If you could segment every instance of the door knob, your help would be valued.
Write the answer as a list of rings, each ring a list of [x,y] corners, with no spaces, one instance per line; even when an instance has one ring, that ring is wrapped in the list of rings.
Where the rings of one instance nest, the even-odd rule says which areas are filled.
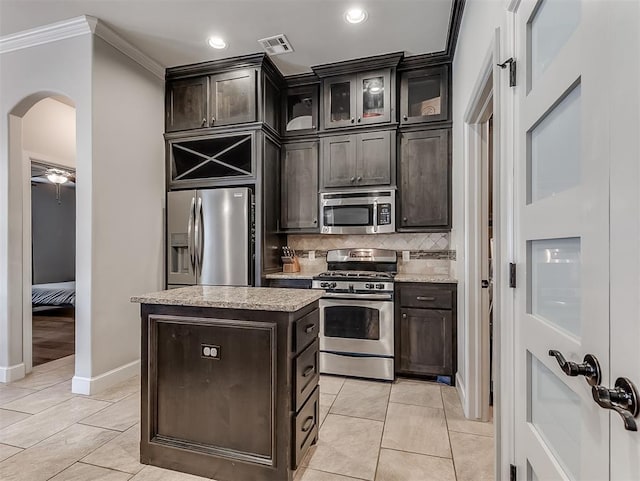
[[[627,378],[620,377],[615,382],[613,389],[598,385],[592,387],[592,395],[595,402],[600,406],[604,408],[613,410],[619,414],[623,419],[625,429],[631,431],[637,431],[637,425],[634,418],[638,415],[640,408],[638,392],[633,383]]]
[[[601,371],[599,363],[596,357],[590,354],[585,355],[582,365],[565,359],[562,353],[556,350],[549,350],[549,356],[555,357],[560,367],[565,374],[572,377],[580,375],[585,376],[588,384],[592,386],[599,385],[601,380]]]

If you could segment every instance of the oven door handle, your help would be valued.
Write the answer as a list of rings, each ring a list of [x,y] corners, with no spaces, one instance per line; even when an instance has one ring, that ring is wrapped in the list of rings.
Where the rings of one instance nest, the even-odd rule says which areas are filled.
[[[393,297],[392,294],[373,293],[369,294],[347,293],[331,293],[327,292],[322,298],[329,299],[351,299],[360,301],[361,300],[387,300],[391,301]]]

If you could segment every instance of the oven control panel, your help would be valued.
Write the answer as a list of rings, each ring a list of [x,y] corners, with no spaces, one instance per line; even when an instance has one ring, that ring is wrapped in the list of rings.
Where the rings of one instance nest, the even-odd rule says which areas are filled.
[[[328,281],[314,280],[312,283],[312,288],[317,288],[326,289],[335,292],[355,293],[372,292],[379,292],[386,291],[393,292],[393,282],[382,282],[360,281]]]

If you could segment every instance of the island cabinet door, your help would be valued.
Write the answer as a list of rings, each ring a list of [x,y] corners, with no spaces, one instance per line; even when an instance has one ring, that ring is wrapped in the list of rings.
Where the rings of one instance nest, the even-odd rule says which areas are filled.
[[[275,422],[275,402],[276,324],[265,322],[238,321],[222,319],[201,319],[151,315],[150,320],[150,352],[149,381],[151,442],[213,454],[224,452],[225,456],[246,461],[257,460],[264,464],[265,459],[275,463],[273,437]]]
[[[453,375],[453,336],[452,315],[451,311],[428,309],[410,309],[402,308],[401,312],[400,327],[400,371],[417,374],[434,375]]]

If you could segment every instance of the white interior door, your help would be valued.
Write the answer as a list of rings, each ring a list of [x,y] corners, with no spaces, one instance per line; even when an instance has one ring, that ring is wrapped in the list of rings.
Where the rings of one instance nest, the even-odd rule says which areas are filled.
[[[609,58],[610,71],[615,73],[610,90],[612,115],[610,131],[611,161],[610,175],[611,193],[610,209],[611,237],[610,255],[611,269],[611,332],[610,387],[621,377],[626,377],[640,388],[640,1],[616,1],[607,20],[611,28],[609,35],[612,43]],[[615,481],[640,480],[640,432],[627,431],[618,413],[611,413],[611,443],[610,480]],[[640,417],[636,421],[640,430]]]
[[[556,349],[568,360],[580,364],[587,353],[596,357],[603,366],[601,385],[609,385],[609,164],[610,74],[598,60],[609,55],[603,18],[608,2],[584,0],[523,0],[516,13],[516,31],[518,74],[516,186],[516,234],[518,269],[518,287],[516,291],[516,373],[518,397],[516,401],[516,456],[520,480],[609,481],[609,411],[600,408],[592,399],[592,391],[584,376],[569,377],[548,352]]]

